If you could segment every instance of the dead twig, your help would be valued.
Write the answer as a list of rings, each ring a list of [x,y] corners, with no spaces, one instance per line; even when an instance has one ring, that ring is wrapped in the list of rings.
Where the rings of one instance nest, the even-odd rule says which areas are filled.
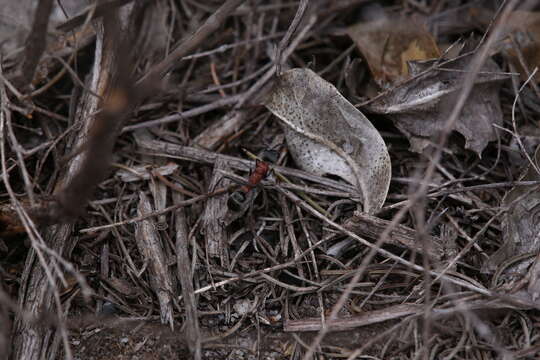
[[[33,79],[37,66],[46,47],[46,40],[48,23],[53,8],[54,0],[40,0],[34,15],[34,20],[25,45],[24,59],[21,65],[16,83],[18,87],[26,87]]]

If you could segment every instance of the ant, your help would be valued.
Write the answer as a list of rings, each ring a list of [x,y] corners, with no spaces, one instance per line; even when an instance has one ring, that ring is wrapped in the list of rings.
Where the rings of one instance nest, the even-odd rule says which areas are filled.
[[[231,194],[227,204],[229,209],[235,211],[239,211],[245,203],[247,195],[264,179],[270,174],[270,163],[274,163],[278,160],[279,152],[275,150],[264,150],[261,156],[261,160],[256,159],[254,170],[250,172],[247,184],[242,186]]]

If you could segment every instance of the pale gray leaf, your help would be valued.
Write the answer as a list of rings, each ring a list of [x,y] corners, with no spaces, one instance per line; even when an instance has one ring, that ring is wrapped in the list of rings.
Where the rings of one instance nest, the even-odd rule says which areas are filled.
[[[301,168],[319,175],[328,174],[336,175],[356,186],[364,201],[364,212],[375,213],[382,207],[387,195],[391,174],[391,162],[386,146],[381,136],[366,117],[339,93],[334,86],[309,69],[293,69],[281,74],[269,95],[265,105],[282,121],[289,149],[294,159]]]

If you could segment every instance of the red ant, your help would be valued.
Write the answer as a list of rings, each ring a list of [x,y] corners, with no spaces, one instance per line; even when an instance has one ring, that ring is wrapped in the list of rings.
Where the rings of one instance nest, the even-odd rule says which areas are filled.
[[[261,156],[262,160],[256,160],[254,170],[250,172],[247,184],[244,185],[230,195],[227,205],[228,205],[229,209],[236,211],[240,210],[246,201],[246,197],[252,189],[253,190],[264,179],[269,175],[270,170],[270,166],[269,162],[273,163],[277,161],[279,154],[276,150],[265,150]]]

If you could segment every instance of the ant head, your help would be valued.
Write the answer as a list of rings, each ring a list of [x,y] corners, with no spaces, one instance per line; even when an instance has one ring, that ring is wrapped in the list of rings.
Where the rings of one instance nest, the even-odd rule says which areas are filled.
[[[240,211],[246,200],[246,198],[245,194],[241,191],[235,191],[230,195],[228,200],[227,205],[230,210],[236,211]]]
[[[272,150],[267,150],[264,150],[261,155],[261,159],[266,162],[275,163],[276,163],[279,158],[279,151],[271,149]]]

